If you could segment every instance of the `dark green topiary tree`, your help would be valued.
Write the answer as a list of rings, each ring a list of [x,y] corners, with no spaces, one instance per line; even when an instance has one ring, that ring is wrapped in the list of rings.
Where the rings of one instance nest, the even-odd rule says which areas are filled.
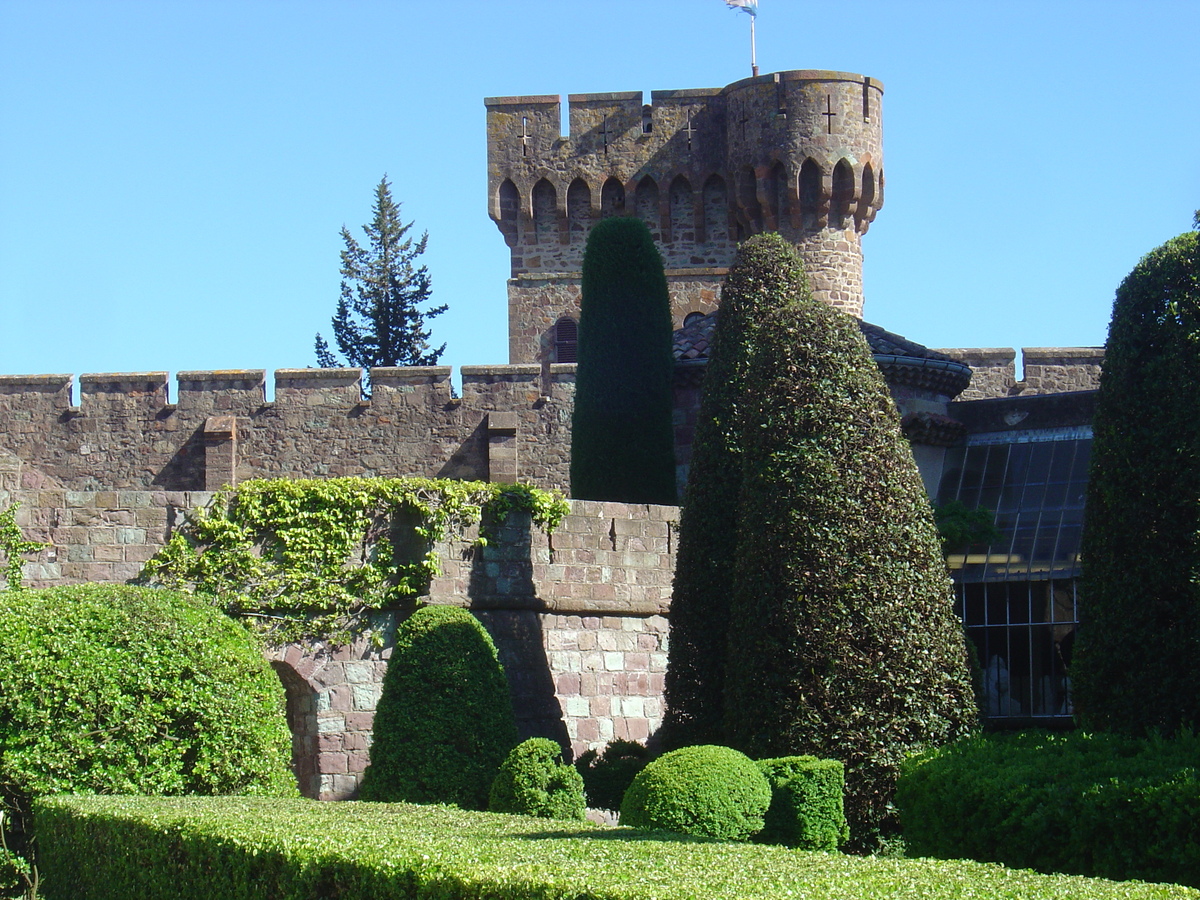
[[[738,751],[723,746],[701,745],[685,747],[668,753],[647,765],[635,778],[625,795],[620,810],[621,824],[637,828],[660,829],[730,841],[745,841],[762,829],[771,798],[770,785],[754,762]]]
[[[737,415],[745,399],[745,379],[756,348],[755,336],[760,318],[769,311],[794,305],[809,292],[794,250],[778,234],[755,236],[742,245],[725,282],[718,321],[710,351],[688,482],[681,514],[679,541],[670,615],[671,632],[665,690],[667,705],[661,740],[669,747],[724,742],[724,680],[727,633],[736,555],[734,515],[741,486],[741,440]]]
[[[944,743],[972,730],[976,716],[962,629],[952,609],[951,589],[930,507],[892,400],[855,320],[808,296],[797,275],[797,301],[759,314],[736,427],[741,441],[741,486],[735,514],[737,542],[729,621],[729,645],[725,678],[727,743],[756,758],[806,754],[843,761],[847,771],[846,813],[856,845],[869,846],[893,825],[890,803],[900,762],[913,750]]]
[[[582,297],[578,336],[578,359],[571,446],[571,491],[573,498],[638,503],[675,504],[676,497],[672,413],[672,325],[668,290],[662,262],[646,224],[637,218],[603,219],[589,233],[582,266]]]
[[[1154,728],[1171,734],[1183,726],[1200,727],[1200,233],[1193,231],[1174,238],[1142,259],[1117,290],[1101,376],[1082,545],[1083,583],[1079,637],[1071,672],[1077,714],[1084,727],[1138,736]]]
[[[503,762],[491,788],[488,807],[490,811],[556,819],[582,820],[585,815],[584,781],[576,769],[562,760],[562,748],[555,742],[546,738],[530,738],[513,749]]]
[[[398,628],[375,717],[370,765],[364,774],[360,799],[389,802],[446,803],[472,809],[486,809],[490,787],[506,754],[519,742],[506,680],[491,638],[471,613],[455,607],[430,606],[419,609]]]
[[[4,591],[0,630],[0,796],[17,829],[16,843],[20,845],[31,797],[62,792],[150,794],[240,794],[297,795],[281,683],[265,660],[260,642],[243,627],[198,598],[166,590],[112,585],[78,585],[42,590]]]

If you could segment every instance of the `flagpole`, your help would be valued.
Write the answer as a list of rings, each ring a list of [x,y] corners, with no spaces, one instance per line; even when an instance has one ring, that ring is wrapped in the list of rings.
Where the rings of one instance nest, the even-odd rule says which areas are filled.
[[[751,47],[752,77],[757,77],[759,73],[759,69],[756,62],[755,31],[756,16],[751,15],[750,19],[751,23],[750,31]]]

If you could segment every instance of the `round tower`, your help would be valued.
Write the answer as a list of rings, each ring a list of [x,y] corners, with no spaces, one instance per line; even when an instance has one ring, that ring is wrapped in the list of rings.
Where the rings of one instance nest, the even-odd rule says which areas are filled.
[[[734,83],[723,90],[726,108],[726,160],[739,239],[764,231],[776,231],[795,244],[804,259],[815,297],[861,319],[863,312],[861,239],[883,202],[882,136],[881,119],[883,85],[868,77],[848,73],[801,70],[756,77]]]

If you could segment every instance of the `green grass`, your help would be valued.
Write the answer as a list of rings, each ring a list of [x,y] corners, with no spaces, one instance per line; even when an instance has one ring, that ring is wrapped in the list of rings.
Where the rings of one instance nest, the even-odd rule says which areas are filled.
[[[689,838],[670,833],[598,828],[587,824],[399,804],[329,803],[273,798],[52,797],[40,802],[37,818],[46,900],[94,900],[137,897],[141,900],[200,898],[355,898],[562,898],[566,900],[675,900],[685,898],[811,898],[815,900],[872,900],[876,898],[975,898],[997,900],[1004,898],[1200,898],[1200,891],[1176,886],[1110,882],[1073,876],[1049,876],[973,862],[867,858]]]

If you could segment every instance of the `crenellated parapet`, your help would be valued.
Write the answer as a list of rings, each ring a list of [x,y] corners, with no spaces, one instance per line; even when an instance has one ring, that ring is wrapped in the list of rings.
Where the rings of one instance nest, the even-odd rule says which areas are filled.
[[[72,405],[73,376],[0,376],[0,447],[70,490],[212,490],[253,477],[324,477],[344,475],[416,475],[504,481],[525,480],[545,487],[565,488],[568,482],[570,413],[573,396],[574,365],[463,367],[461,399],[453,394],[450,367],[377,368],[370,371],[370,396],[365,395],[361,369],[284,369],[274,372],[274,400],[267,401],[265,370],[180,371],[173,392],[166,372],[87,374],[78,378],[79,405]]]
[[[710,312],[716,305],[716,288],[732,260],[739,240],[764,231],[777,231],[797,246],[807,265],[815,295],[858,317],[863,313],[860,240],[883,203],[882,85],[869,77],[846,73],[804,70],[758,76],[718,89],[655,91],[646,105],[640,92],[569,95],[569,134],[561,135],[561,100],[556,96],[487,98],[489,212],[511,250],[510,361],[555,360],[553,324],[577,314],[577,285],[587,233],[598,218],[634,214],[647,222],[661,252],[671,281],[677,328],[689,312]],[[694,302],[702,284],[713,296],[706,305]]]

